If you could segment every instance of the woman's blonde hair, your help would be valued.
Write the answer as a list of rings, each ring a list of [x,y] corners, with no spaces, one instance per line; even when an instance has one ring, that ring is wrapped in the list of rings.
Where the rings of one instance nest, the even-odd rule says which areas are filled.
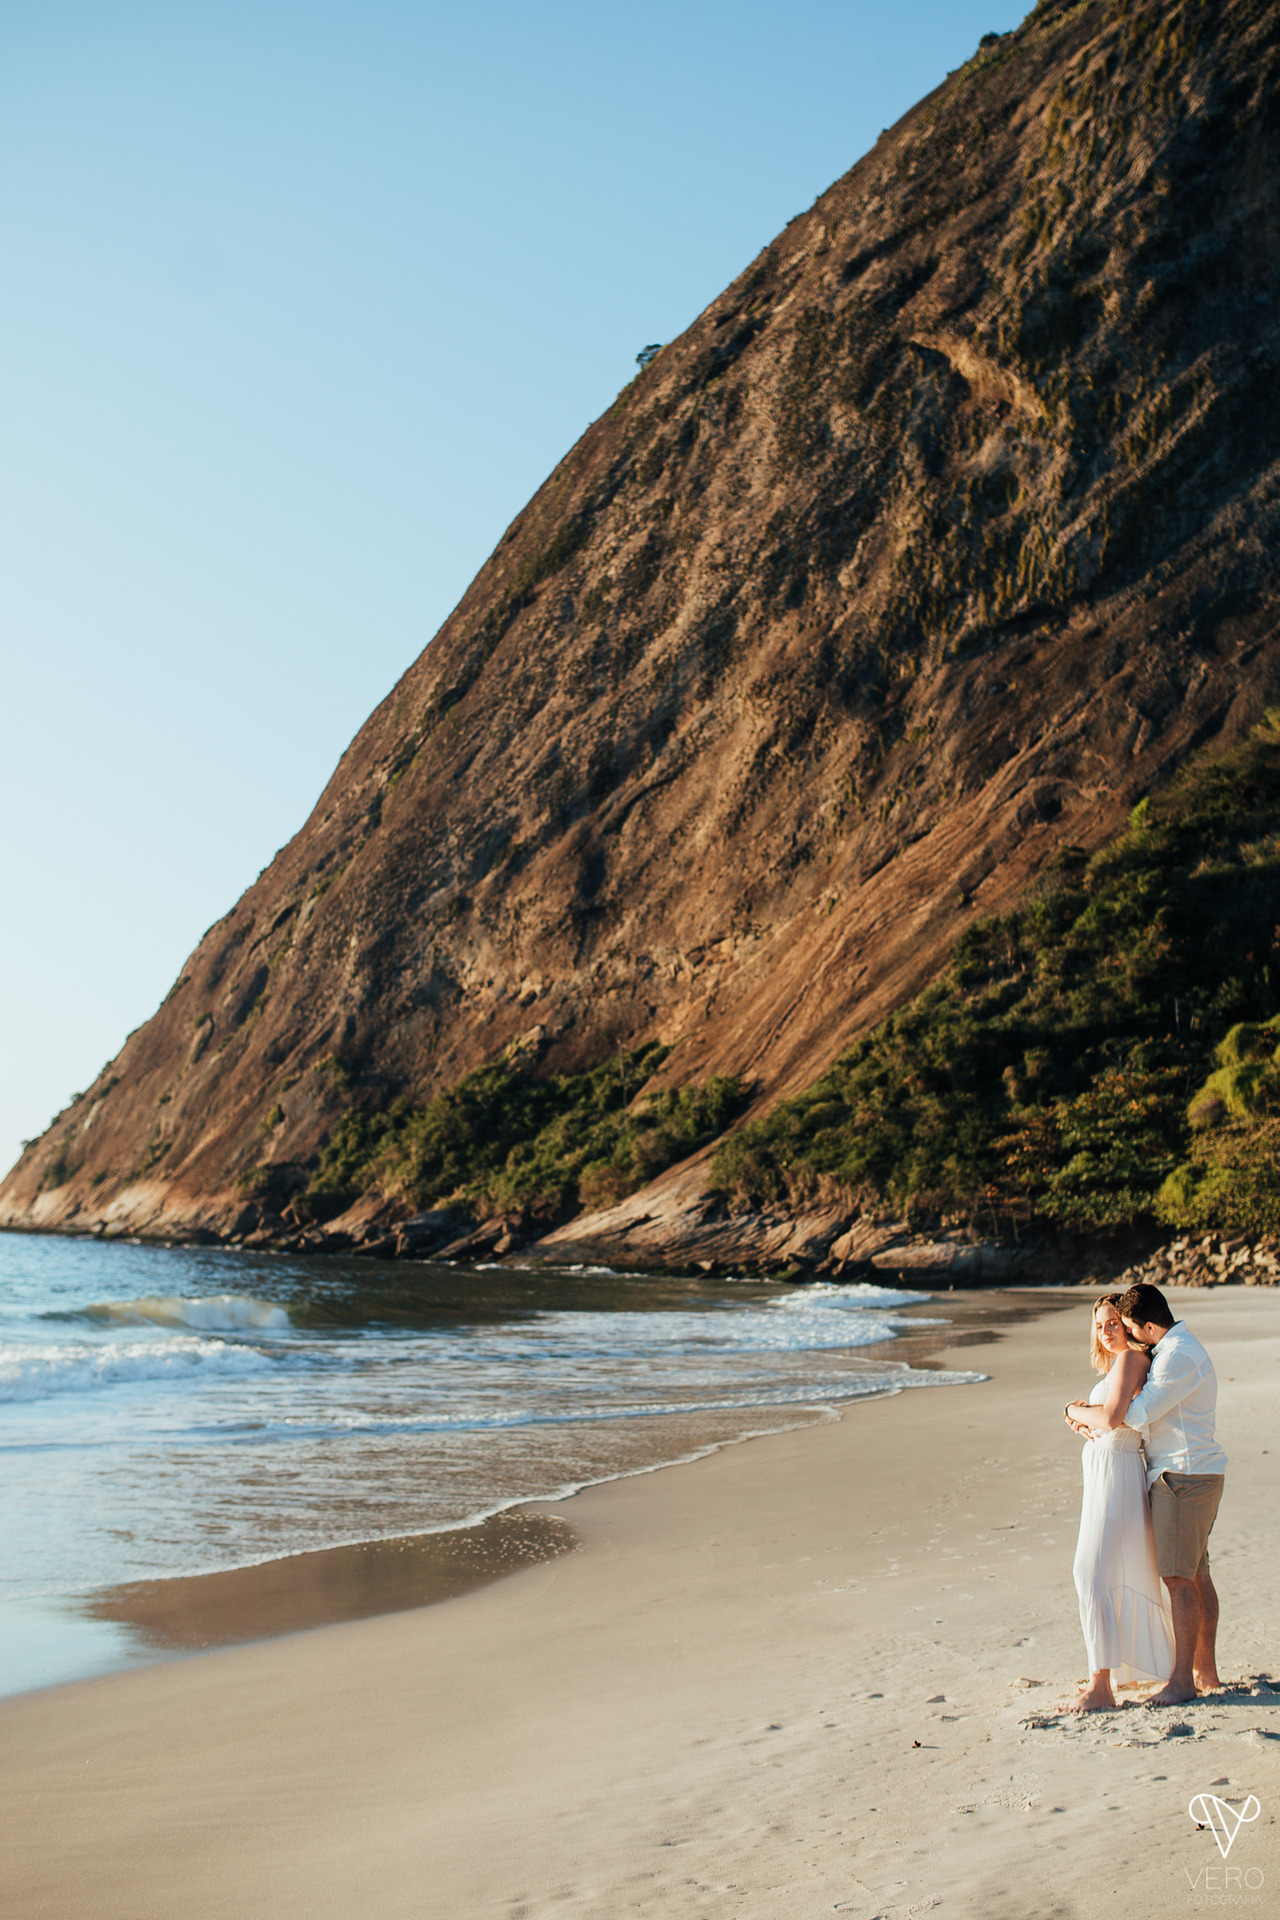
[[[1101,1296],[1094,1302],[1091,1314],[1091,1335],[1090,1358],[1094,1370],[1101,1374],[1108,1372],[1117,1356],[1104,1347],[1099,1339],[1096,1317],[1098,1308],[1104,1304],[1111,1306],[1119,1313],[1119,1303],[1124,1296],[1118,1293],[1109,1293]],[[1149,1351],[1129,1335],[1126,1327],[1127,1345],[1130,1350],[1145,1352]]]

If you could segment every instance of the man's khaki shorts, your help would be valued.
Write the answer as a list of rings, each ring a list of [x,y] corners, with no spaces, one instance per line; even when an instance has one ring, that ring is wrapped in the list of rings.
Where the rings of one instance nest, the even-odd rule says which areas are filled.
[[[1149,1490],[1158,1571],[1162,1578],[1193,1579],[1209,1570],[1208,1540],[1223,1492],[1224,1476],[1165,1472],[1160,1474]]]

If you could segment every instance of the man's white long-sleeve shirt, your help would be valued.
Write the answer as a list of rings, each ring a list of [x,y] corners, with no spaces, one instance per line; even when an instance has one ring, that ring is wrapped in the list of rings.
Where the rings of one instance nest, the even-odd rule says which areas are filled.
[[[1206,1351],[1180,1320],[1161,1337],[1154,1349],[1150,1371],[1144,1387],[1131,1402],[1125,1419],[1128,1427],[1146,1429],[1144,1439],[1149,1486],[1164,1472],[1211,1475],[1225,1472],[1227,1457],[1214,1438],[1217,1386],[1215,1371]]]

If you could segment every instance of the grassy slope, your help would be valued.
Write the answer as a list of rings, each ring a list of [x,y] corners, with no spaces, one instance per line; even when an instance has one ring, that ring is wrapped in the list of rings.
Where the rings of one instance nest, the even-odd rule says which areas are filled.
[[[1034,1219],[1093,1230],[1156,1217],[1180,1226],[1272,1228],[1280,1222],[1280,1066],[1272,1059],[1279,1033],[1257,1029],[1280,1005],[1280,713],[1232,752],[1199,756],[1170,790],[1136,808],[1127,831],[1087,861],[1069,853],[1019,912],[975,925],[960,942],[948,975],[850,1049],[811,1089],[725,1139],[714,1161],[713,1182],[735,1200],[798,1199],[826,1187],[930,1221],[968,1221],[991,1230]]]

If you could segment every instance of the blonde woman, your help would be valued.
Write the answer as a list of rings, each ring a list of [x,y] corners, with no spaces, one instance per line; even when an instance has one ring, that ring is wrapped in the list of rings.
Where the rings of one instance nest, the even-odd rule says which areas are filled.
[[[1174,1668],[1174,1642],[1169,1605],[1157,1570],[1141,1432],[1124,1424],[1131,1402],[1144,1386],[1151,1363],[1149,1353],[1133,1341],[1116,1308],[1120,1295],[1109,1293],[1094,1303],[1090,1360],[1101,1376],[1086,1403],[1073,1402],[1066,1409],[1067,1422],[1085,1438],[1081,1524],[1073,1570],[1091,1677],[1069,1710],[1084,1713],[1114,1709],[1112,1673],[1120,1668],[1165,1682]],[[1092,1427],[1079,1420],[1077,1411],[1082,1404],[1101,1407],[1102,1419]]]

